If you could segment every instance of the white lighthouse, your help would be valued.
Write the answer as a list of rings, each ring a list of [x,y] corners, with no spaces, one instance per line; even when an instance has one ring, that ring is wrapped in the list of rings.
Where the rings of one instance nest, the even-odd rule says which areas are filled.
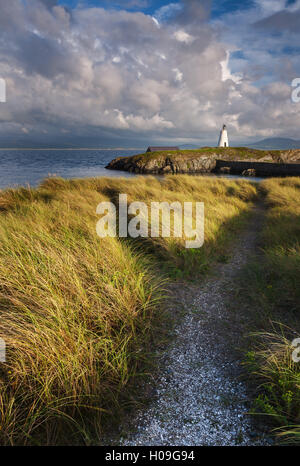
[[[221,147],[229,147],[228,137],[226,125],[223,125],[223,127],[220,133],[219,141],[218,146]]]

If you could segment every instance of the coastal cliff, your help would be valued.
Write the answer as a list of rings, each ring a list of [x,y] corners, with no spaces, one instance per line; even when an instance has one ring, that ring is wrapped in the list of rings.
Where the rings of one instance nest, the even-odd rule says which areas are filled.
[[[210,173],[218,170],[218,161],[229,161],[232,168],[232,162],[260,162],[280,164],[300,164],[300,150],[272,151],[267,151],[244,148],[204,148],[197,150],[167,151],[147,153],[126,157],[119,157],[111,161],[106,168],[109,169],[126,171],[141,174],[159,174],[200,173]],[[224,169],[224,163],[222,168]]]

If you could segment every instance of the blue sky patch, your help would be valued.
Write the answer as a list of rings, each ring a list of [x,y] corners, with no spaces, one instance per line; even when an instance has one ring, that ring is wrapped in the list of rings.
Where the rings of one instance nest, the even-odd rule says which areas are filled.
[[[180,1],[173,0],[173,2],[169,0],[59,0],[60,4],[73,8],[80,7],[92,7],[113,8],[119,10],[124,9],[130,11],[140,11],[146,14],[154,14],[159,9],[172,3],[183,3]],[[256,3],[252,0],[243,0],[243,3],[239,0],[212,0],[212,15],[214,19],[228,13],[251,8]]]

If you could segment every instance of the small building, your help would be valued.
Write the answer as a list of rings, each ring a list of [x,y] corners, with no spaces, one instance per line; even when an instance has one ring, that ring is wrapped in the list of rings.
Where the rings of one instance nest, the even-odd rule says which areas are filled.
[[[222,129],[220,133],[219,141],[218,146],[221,147],[229,147],[228,135],[226,125],[224,124]]]
[[[155,147],[152,146],[148,147],[148,148],[146,152],[148,153],[151,152],[170,151],[178,151],[180,150],[179,147],[170,147],[172,146],[164,147]]]

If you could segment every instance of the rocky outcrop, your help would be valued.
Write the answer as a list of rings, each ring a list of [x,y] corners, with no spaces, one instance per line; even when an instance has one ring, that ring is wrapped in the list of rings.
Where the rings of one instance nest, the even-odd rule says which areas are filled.
[[[111,161],[106,168],[109,169],[126,171],[139,174],[169,174],[192,173],[208,173],[220,170],[223,173],[228,173],[233,171],[233,162],[243,162],[254,163],[258,162],[266,164],[291,164],[300,163],[300,150],[276,151],[263,151],[245,148],[204,148],[194,151],[178,151],[170,152],[166,151],[160,152],[142,154],[128,157],[119,157]],[[247,171],[246,176],[254,176],[254,171],[250,172],[253,167],[249,166],[245,167]],[[229,161],[228,166],[219,166],[217,162],[221,162]]]
[[[279,162],[284,163],[300,163],[300,149],[293,149],[295,150],[290,150],[280,151],[280,155]]]
[[[256,172],[255,169],[251,168],[253,169],[247,169],[242,172],[242,175],[245,176],[255,177],[256,176]]]
[[[167,154],[154,157],[149,156],[147,157],[140,156],[128,157],[120,157],[110,162],[106,169],[123,170],[135,173],[148,174],[161,174],[198,173],[207,173],[211,172],[215,169],[217,156],[216,154],[196,156],[192,157],[186,157],[180,154],[172,155],[174,154]]]

